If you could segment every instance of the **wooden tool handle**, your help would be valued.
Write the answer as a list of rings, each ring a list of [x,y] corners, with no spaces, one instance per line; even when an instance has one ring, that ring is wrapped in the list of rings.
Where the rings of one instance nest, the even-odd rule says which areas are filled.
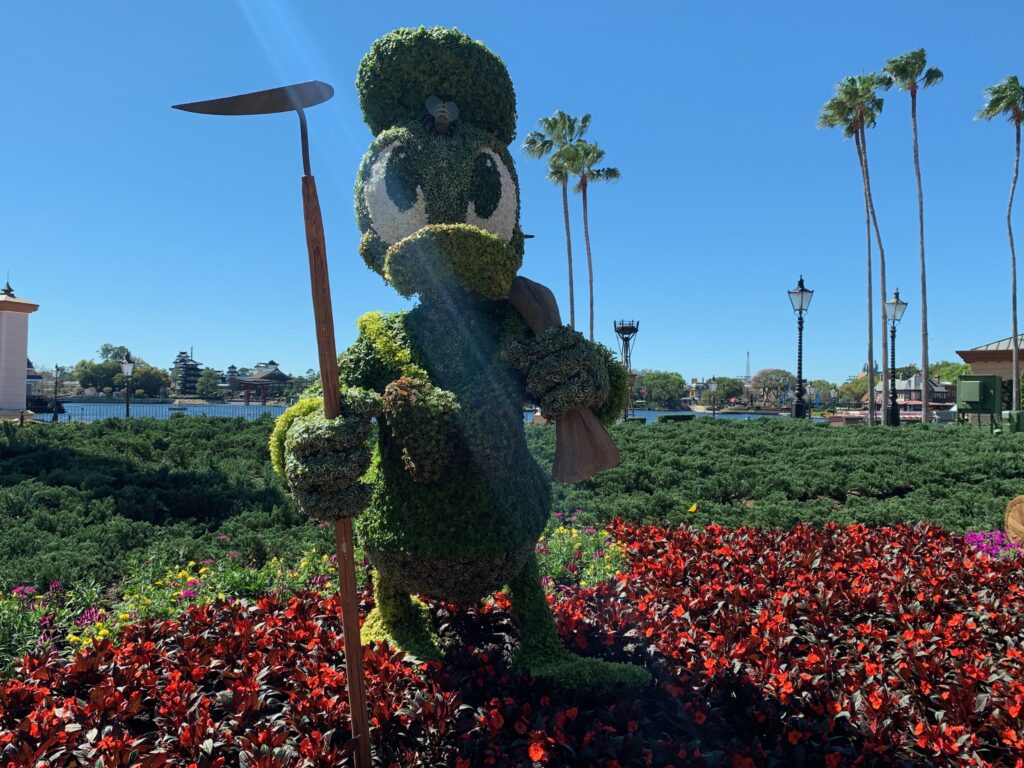
[[[578,483],[604,470],[618,465],[621,460],[620,452],[605,429],[589,409],[580,409],[559,417],[556,421],[556,445],[552,471],[555,478],[562,483]],[[510,293],[510,302],[521,315],[535,335],[539,335],[549,328],[562,325],[556,301],[552,292],[547,287],[523,277],[516,277]]]
[[[323,223],[314,176],[302,176],[302,195],[313,305],[317,339],[325,417],[332,419],[340,416],[340,393],[335,338]],[[345,666],[349,696],[352,735],[357,741],[355,764],[358,768],[370,768],[371,762],[358,613],[358,603],[354,559],[354,545],[351,517],[335,521],[335,537],[345,656]]]

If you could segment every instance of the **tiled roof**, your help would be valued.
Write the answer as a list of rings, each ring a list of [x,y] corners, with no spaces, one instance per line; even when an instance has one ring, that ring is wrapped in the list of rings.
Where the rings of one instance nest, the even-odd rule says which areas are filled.
[[[1007,338],[974,348],[970,351],[1004,351],[1012,349],[1012,336]],[[1024,348],[1024,334],[1018,335],[1018,345]]]

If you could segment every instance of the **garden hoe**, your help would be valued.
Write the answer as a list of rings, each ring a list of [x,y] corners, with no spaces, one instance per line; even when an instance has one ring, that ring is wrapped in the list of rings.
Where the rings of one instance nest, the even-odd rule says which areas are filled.
[[[310,169],[307,125],[304,110],[329,100],[335,94],[331,85],[318,81],[304,83],[218,99],[175,105],[175,109],[209,115],[257,115],[295,111],[299,117],[303,166],[302,193],[306,236],[325,416],[332,419],[340,415],[339,386],[334,328],[322,217],[314,178]],[[335,534],[344,637],[345,662],[350,704],[352,732],[356,742],[355,764],[357,768],[370,768],[370,753],[358,615],[351,517],[335,521]]]

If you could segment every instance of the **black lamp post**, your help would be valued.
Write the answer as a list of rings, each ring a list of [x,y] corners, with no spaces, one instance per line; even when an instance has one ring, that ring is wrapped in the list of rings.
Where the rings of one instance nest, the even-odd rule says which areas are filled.
[[[131,379],[136,362],[132,360],[130,353],[126,352],[125,356],[120,362],[121,369],[125,382],[126,399],[125,406],[125,419],[130,418],[130,403]]]
[[[788,292],[793,309],[797,315],[798,337],[797,382],[796,398],[793,403],[791,414],[793,418],[807,418],[808,412],[804,399],[804,391],[802,371],[802,339],[804,323],[803,315],[808,309],[814,291],[806,289],[801,275],[795,288]]]
[[[58,422],[58,393],[60,376],[62,372],[62,368],[59,366],[55,366],[54,385],[53,412],[51,422]]]
[[[709,383],[709,387],[712,394],[712,408],[713,418],[716,418],[716,392],[718,387],[718,383],[716,379],[712,378]]]
[[[889,415],[888,422],[890,426],[900,426],[900,414],[897,397],[895,369],[896,363],[895,343],[896,337],[896,325],[901,319],[907,306],[907,302],[901,300],[898,289],[894,293],[893,298],[885,302],[885,312],[886,318],[890,323],[890,379],[891,383],[890,392]]]
[[[833,387],[830,390],[830,395],[832,403],[832,413],[836,413],[836,399],[838,394],[837,389]]]

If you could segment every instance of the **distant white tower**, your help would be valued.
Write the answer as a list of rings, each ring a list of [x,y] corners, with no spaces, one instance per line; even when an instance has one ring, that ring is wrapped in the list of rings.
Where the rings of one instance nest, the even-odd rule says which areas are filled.
[[[9,282],[0,291],[0,415],[15,416],[25,409],[27,392],[28,326],[28,315],[38,309],[38,305],[15,297]]]

